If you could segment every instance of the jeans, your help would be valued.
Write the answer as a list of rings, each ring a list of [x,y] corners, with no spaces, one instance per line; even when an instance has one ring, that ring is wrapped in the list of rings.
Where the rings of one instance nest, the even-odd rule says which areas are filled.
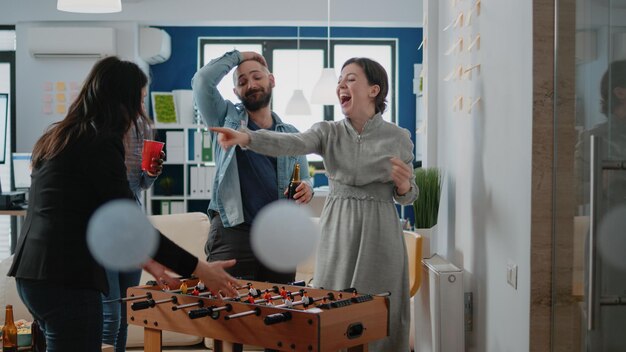
[[[84,289],[70,288],[62,284],[43,281],[16,278],[16,283],[18,294],[32,315],[37,320],[46,339],[47,352],[68,351],[100,352],[102,341],[102,298],[100,291],[93,289]]]
[[[252,280],[264,282],[269,282],[281,284],[288,284],[295,280],[295,272],[283,273],[272,270],[267,267],[255,256],[251,246],[250,237],[251,226],[245,223],[231,227],[224,227],[220,216],[215,212],[211,219],[211,226],[208,239],[205,245],[205,252],[207,255],[207,261],[211,261],[237,259],[237,263],[235,266],[225,269],[231,275],[242,280]]]
[[[103,342],[114,346],[116,352],[124,352],[126,347],[128,323],[127,322],[126,302],[120,302],[118,299],[126,297],[127,288],[139,285],[141,270],[135,270],[127,272],[121,272],[106,270],[109,287],[109,296],[102,295],[103,303]]]
[[[295,272],[285,273],[277,272],[268,268],[257,259],[253,252],[250,241],[250,234],[251,226],[245,223],[228,228],[224,226],[218,213],[211,214],[211,226],[208,239],[205,248],[205,252],[208,256],[207,261],[226,260],[236,258],[237,262],[236,266],[225,269],[228,273],[237,278],[244,280],[251,280],[265,282],[270,282],[280,284],[287,284],[295,281]],[[232,352],[243,352],[243,345],[234,342]],[[271,352],[276,351],[271,349],[265,349],[264,352]]]

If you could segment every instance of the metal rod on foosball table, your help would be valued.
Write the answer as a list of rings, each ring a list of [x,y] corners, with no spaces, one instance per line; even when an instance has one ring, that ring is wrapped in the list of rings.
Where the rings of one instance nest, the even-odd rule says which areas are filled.
[[[204,302],[201,300],[198,301],[194,303],[192,303],[184,304],[171,307],[173,311],[177,311],[176,310],[185,308],[199,306],[197,307],[202,307],[204,306]]]
[[[252,285],[251,283],[247,283],[247,284],[241,286],[235,287],[235,290],[248,289],[250,289],[248,288]]]
[[[195,319],[203,317],[209,316],[214,319],[218,319],[220,315],[220,311],[225,310],[229,312],[233,309],[231,304],[227,304],[220,307],[214,306],[193,310],[188,312],[188,314],[191,319]]]
[[[130,301],[132,300],[145,299],[145,298],[150,299],[152,298],[152,294],[149,292],[144,295],[140,296],[134,296],[119,298],[112,300],[108,300],[102,301],[103,305],[105,303],[122,302]]]
[[[259,316],[261,312],[260,307],[259,309],[258,307],[253,310],[248,311],[239,313],[232,314],[224,317],[225,320],[229,320],[237,318],[244,317],[249,315],[253,315]]]
[[[132,304],[131,305],[131,309],[134,311],[141,310],[154,307],[155,306],[159,304],[165,303],[172,302],[175,304],[177,303],[177,297],[173,296],[169,298],[156,301],[152,299],[151,298],[145,301],[141,302],[136,302]]]

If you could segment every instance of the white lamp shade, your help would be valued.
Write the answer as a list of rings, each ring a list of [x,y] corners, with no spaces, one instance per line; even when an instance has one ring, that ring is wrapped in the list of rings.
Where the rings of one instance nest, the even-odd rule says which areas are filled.
[[[311,115],[311,110],[309,104],[304,95],[302,89],[295,89],[292,96],[288,102],[285,111],[287,115]]]
[[[121,0],[57,0],[57,9],[61,11],[79,13],[109,13],[120,12],[122,9]]]
[[[314,87],[312,93],[311,102],[314,104],[331,105],[338,104],[338,99],[336,95],[337,81],[337,77],[334,68],[323,68],[320,78]]]

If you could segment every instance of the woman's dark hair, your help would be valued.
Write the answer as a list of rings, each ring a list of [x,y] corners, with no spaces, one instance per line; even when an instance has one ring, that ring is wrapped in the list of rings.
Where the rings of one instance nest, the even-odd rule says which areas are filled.
[[[51,126],[36,143],[33,150],[32,168],[38,168],[44,160],[52,159],[78,139],[87,136],[94,138],[107,135],[118,137],[122,140],[129,129],[133,124],[138,130],[138,120],[149,121],[142,106],[142,91],[149,81],[146,75],[136,64],[129,61],[125,61],[113,56],[102,59],[96,63],[87,77],[83,86],[76,99],[70,106],[65,118]]]
[[[609,116],[616,104],[617,98],[615,95],[614,90],[619,87],[626,88],[626,60],[619,60],[611,63],[608,69],[604,74],[601,81],[600,91],[601,97],[601,112],[607,116]]]
[[[386,99],[389,87],[388,84],[388,77],[384,68],[377,62],[368,58],[355,57],[348,60],[343,64],[342,69],[351,64],[356,64],[362,68],[370,85],[377,85],[381,88],[375,99],[375,108],[376,113],[383,113],[386,109]]]

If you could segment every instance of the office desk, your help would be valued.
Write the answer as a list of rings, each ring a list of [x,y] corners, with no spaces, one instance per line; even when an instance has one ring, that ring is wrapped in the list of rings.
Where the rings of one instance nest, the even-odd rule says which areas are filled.
[[[16,217],[17,221],[16,224],[16,228],[13,232],[13,226],[11,226],[11,233],[10,252],[12,255],[15,251],[15,249],[17,242],[18,234],[20,233],[26,214],[26,210],[21,209],[19,210],[0,210],[0,215],[6,215]]]

